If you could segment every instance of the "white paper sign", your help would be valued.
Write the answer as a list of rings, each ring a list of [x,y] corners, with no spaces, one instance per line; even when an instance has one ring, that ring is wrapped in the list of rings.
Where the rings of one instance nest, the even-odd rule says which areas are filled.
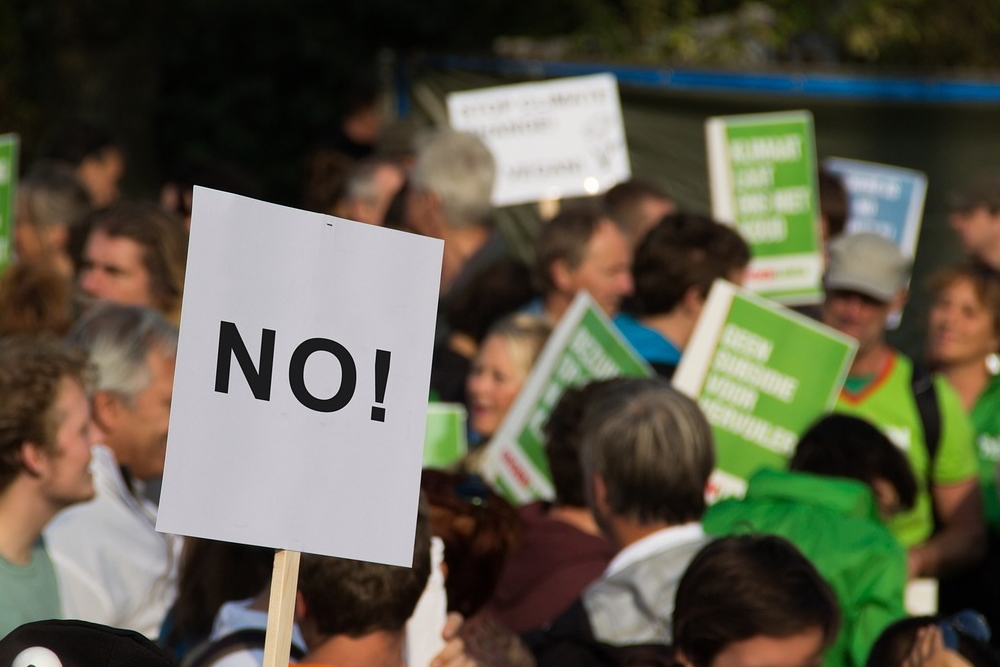
[[[447,101],[450,121],[452,128],[477,134],[489,147],[497,162],[497,177],[492,197],[494,205],[502,206],[575,196],[597,194],[630,177],[630,167],[616,79],[612,74],[598,74],[543,82],[510,85],[449,94]]]
[[[159,531],[405,566],[411,564],[442,253],[441,241],[260,202],[203,188],[196,188],[165,471],[157,527]]]

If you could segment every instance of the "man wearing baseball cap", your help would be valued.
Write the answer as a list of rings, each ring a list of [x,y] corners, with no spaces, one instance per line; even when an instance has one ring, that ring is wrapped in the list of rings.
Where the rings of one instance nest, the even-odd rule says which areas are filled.
[[[982,174],[966,188],[951,194],[949,223],[964,249],[972,258],[1000,272],[1000,174]]]
[[[822,317],[824,323],[858,340],[858,350],[835,410],[864,418],[880,428],[907,456],[918,482],[918,494],[914,509],[895,515],[887,525],[908,551],[909,576],[941,576],[979,559],[985,544],[972,429],[957,396],[944,379],[932,376],[885,342],[886,318],[905,303],[910,264],[892,241],[868,232],[840,237],[830,244]]]

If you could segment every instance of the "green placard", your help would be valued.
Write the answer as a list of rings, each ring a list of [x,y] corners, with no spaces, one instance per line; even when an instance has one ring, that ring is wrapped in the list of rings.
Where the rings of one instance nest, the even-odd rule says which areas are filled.
[[[586,292],[581,292],[553,332],[509,413],[488,445],[483,465],[486,475],[509,500],[518,504],[538,499],[550,499],[553,492],[545,454],[542,427],[565,389],[597,379],[613,377],[644,377],[652,375],[651,369],[620,335],[612,323],[602,314]]]
[[[713,215],[721,221],[734,224],[750,245],[753,255],[746,282],[749,288],[778,302],[795,304],[816,303],[821,297],[820,284],[823,266],[819,221],[813,124],[811,113],[802,111],[776,114],[758,114],[712,118],[706,124],[709,157]]]
[[[447,468],[461,460],[468,452],[467,429],[467,413],[464,405],[447,403],[433,403],[428,406],[428,410],[423,459],[423,466],[433,468]]]
[[[0,135],[0,272],[11,262],[14,225],[16,187],[18,170],[19,138],[17,134]]]
[[[674,385],[697,399],[713,428],[718,458],[710,496],[743,495],[748,478],[762,467],[785,468],[800,435],[814,421],[833,407],[855,352],[856,341],[800,315],[725,282],[716,281],[696,329],[675,376]]]

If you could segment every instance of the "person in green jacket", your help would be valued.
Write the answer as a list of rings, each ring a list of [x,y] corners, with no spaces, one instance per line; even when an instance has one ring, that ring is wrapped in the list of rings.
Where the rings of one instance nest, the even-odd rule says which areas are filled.
[[[704,519],[705,531],[712,535],[755,533],[779,535],[791,541],[814,565],[835,592],[842,614],[842,630],[822,663],[824,667],[862,667],[874,641],[889,624],[905,615],[903,597],[906,580],[906,552],[882,522],[893,513],[913,506],[917,484],[905,456],[874,426],[856,417],[837,414],[822,418],[802,436],[787,471],[763,469],[752,477],[744,500],[727,499],[710,508]]]

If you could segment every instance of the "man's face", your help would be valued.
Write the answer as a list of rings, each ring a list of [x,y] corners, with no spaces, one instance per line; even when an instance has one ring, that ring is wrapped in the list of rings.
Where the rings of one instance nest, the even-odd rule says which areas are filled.
[[[893,304],[881,302],[871,297],[853,291],[843,290],[828,290],[822,309],[822,322],[858,340],[859,344],[859,354],[869,351],[883,340],[886,319],[892,310]]]
[[[949,224],[956,233],[961,244],[966,252],[975,256],[980,256],[994,250],[1000,243],[1000,215],[993,215],[987,206],[978,206],[972,209],[952,212],[949,217]]]
[[[110,404],[104,413],[101,424],[105,431],[106,444],[113,449],[119,463],[126,466],[138,479],[147,480],[161,475],[163,471],[175,365],[175,358],[158,349],[154,349],[147,356],[146,363],[151,375],[151,382],[130,401],[117,397],[109,397]]]
[[[120,194],[118,184],[123,174],[125,164],[123,154],[117,148],[110,147],[105,149],[97,155],[85,158],[78,167],[78,175],[90,194],[92,203],[95,209],[104,208],[118,200]]]
[[[91,458],[91,447],[98,433],[92,422],[89,402],[79,382],[66,376],[62,381],[53,409],[53,413],[58,423],[54,442],[50,448],[41,450],[40,477],[44,494],[53,508],[58,509],[93,498],[95,492],[89,467]]]
[[[84,251],[84,260],[78,283],[85,294],[120,304],[156,307],[155,299],[151,291],[151,279],[143,261],[143,248],[131,238],[110,236],[102,230],[96,229],[89,235]]]
[[[622,300],[633,292],[633,282],[631,273],[632,257],[630,244],[627,238],[613,222],[605,220],[600,223],[586,246],[582,260],[576,268],[566,270],[565,287],[561,286],[567,293],[573,294],[582,289],[587,290],[597,303],[608,316],[613,317],[619,310]]]

